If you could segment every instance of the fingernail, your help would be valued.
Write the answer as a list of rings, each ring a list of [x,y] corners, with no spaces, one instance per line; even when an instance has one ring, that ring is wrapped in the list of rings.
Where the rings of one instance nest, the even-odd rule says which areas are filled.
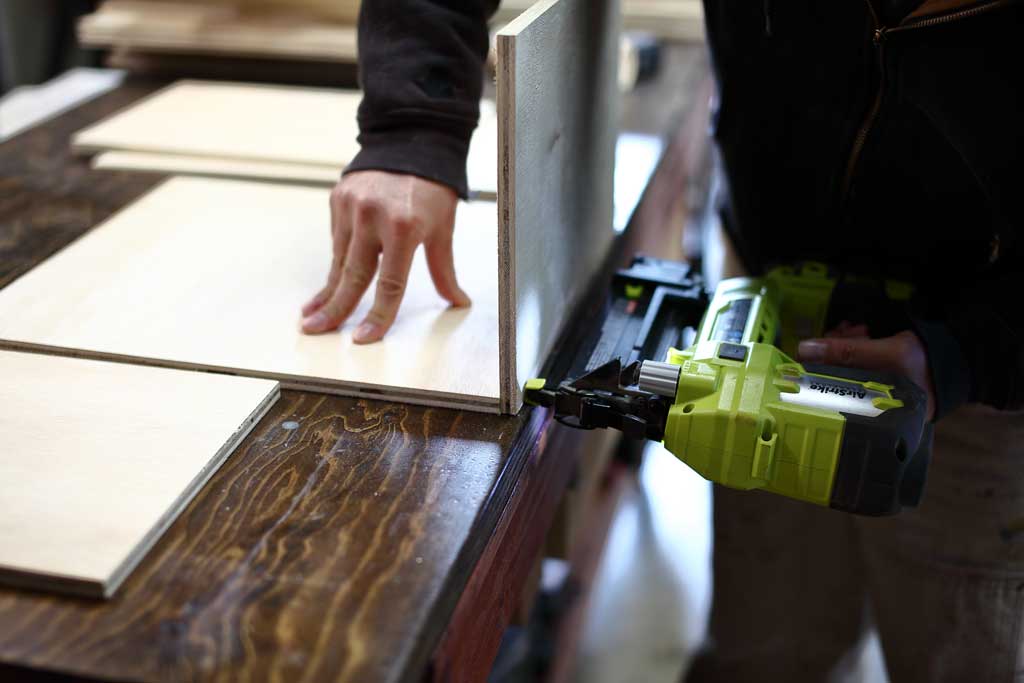
[[[304,331],[309,332],[317,332],[322,331],[327,321],[326,315],[321,312],[317,312],[303,320],[302,326]]]
[[[381,329],[378,325],[368,322],[364,322],[359,325],[353,334],[353,341],[356,343],[367,343],[376,341],[382,337]]]
[[[821,341],[815,340],[807,340],[799,343],[797,353],[799,360],[810,362],[820,362],[825,360],[827,344]]]
[[[459,292],[459,300],[452,305],[459,307],[467,307],[471,305],[471,300],[465,292],[460,289]]]

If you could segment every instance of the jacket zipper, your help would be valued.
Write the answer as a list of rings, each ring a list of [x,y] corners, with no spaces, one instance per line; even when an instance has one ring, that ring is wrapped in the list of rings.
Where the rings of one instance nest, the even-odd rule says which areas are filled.
[[[891,27],[883,27],[872,0],[865,0],[874,25],[873,44],[877,47],[880,72],[879,82],[875,97],[869,110],[857,133],[846,168],[842,188],[842,199],[841,206],[845,207],[849,198],[849,193],[855,171],[868,136],[872,129],[881,107],[885,83],[884,43],[887,36],[894,33],[944,24],[974,16],[1010,3],[1013,0],[995,0],[963,10],[944,15],[917,20]]]

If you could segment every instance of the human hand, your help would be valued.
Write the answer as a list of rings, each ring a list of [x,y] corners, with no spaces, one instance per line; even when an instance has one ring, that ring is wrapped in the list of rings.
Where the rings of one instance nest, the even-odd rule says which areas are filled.
[[[404,294],[415,251],[423,243],[430,274],[438,294],[456,307],[469,306],[471,301],[456,281],[452,245],[457,194],[447,186],[410,175],[369,170],[346,174],[333,189],[330,200],[333,255],[327,285],[302,308],[302,330],[309,335],[333,331],[349,318],[380,266],[373,306],[353,333],[353,342],[362,344],[380,340],[392,325]]]
[[[927,418],[930,422],[934,418],[935,397],[925,349],[917,335],[909,331],[903,331],[889,337],[874,339],[869,338],[867,327],[863,325],[851,325],[845,321],[821,339],[806,340],[799,343],[797,353],[798,361],[889,372],[906,376],[925,391],[927,398]]]

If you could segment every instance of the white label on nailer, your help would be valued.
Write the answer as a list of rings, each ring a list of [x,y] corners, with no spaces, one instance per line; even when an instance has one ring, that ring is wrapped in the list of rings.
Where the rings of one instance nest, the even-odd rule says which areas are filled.
[[[863,384],[812,374],[807,374],[802,376],[784,375],[783,379],[797,385],[798,391],[794,393],[780,392],[780,399],[785,402],[844,413],[855,414],[874,418],[884,412],[873,404],[874,398],[887,398],[886,394],[879,391],[866,388]]]

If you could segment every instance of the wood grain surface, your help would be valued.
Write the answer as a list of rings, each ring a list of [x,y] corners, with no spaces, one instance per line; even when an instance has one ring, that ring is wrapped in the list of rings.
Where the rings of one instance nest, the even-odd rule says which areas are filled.
[[[434,290],[422,250],[418,251],[397,320],[383,341],[368,346],[352,343],[351,332],[373,304],[374,282],[348,322],[337,332],[308,336],[299,330],[300,306],[323,287],[330,263],[328,190],[227,180],[173,178],[0,292],[0,347],[37,350],[104,359],[128,360],[189,369],[207,369],[282,380],[286,386],[498,412],[496,206],[490,202],[461,203],[456,213],[455,254],[461,285],[475,303],[467,308],[453,309]]]
[[[515,411],[521,403],[521,387],[540,370],[567,318],[607,257],[615,236],[613,228],[615,146],[619,127],[617,74],[619,47],[619,0],[541,0],[497,33],[497,84],[499,179],[498,191],[500,279],[499,318],[501,322],[502,396],[506,410]]]
[[[9,585],[97,597],[109,596],[278,397],[278,384],[273,381],[64,358],[40,354],[0,352],[0,509],[0,581]]]

